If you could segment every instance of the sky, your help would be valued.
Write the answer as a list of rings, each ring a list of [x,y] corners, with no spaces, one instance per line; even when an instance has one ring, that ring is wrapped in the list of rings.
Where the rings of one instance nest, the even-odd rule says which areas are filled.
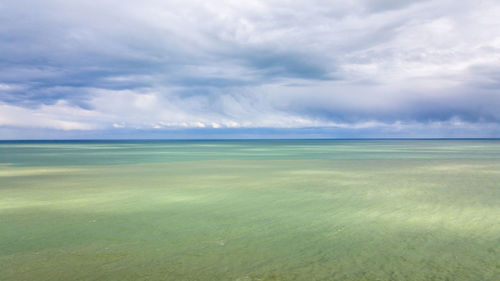
[[[500,137],[500,0],[400,0],[302,1],[280,0],[252,1],[88,0],[2,0],[0,4],[0,139],[197,138],[367,138]]]

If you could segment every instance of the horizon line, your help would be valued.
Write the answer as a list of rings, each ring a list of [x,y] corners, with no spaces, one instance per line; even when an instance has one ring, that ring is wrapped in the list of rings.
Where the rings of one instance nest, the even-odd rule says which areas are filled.
[[[91,138],[87,139],[83,138],[67,139],[0,139],[0,142],[39,142],[82,141],[251,141],[255,141],[288,140],[312,140],[310,141],[319,140],[317,141],[324,140],[500,140],[500,137],[493,137],[489,138],[481,137],[415,137],[417,138],[409,137],[402,137],[394,138],[388,137],[390,138],[178,138],[180,139],[172,138],[119,138],[115,139],[107,138],[98,139]]]

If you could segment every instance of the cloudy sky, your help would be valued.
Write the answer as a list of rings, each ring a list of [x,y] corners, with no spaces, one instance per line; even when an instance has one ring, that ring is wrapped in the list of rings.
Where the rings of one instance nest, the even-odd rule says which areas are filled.
[[[0,4],[0,139],[45,138],[138,138],[353,137],[500,137],[500,0],[399,0],[305,1],[275,0],[257,1],[85,0],[2,0]]]

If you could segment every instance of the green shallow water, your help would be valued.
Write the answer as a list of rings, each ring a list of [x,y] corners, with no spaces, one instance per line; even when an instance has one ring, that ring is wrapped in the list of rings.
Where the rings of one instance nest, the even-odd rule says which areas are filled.
[[[411,140],[325,141],[178,141],[78,142],[0,142],[0,280],[484,280],[500,280],[500,140]]]

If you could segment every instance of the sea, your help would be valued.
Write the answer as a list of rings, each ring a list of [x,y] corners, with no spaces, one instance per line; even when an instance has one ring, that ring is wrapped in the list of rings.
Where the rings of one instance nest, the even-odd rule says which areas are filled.
[[[465,280],[500,281],[500,139],[322,139],[318,140],[79,140],[57,141],[0,141],[0,280],[101,280],[188,280],[192,281],[255,280]]]

